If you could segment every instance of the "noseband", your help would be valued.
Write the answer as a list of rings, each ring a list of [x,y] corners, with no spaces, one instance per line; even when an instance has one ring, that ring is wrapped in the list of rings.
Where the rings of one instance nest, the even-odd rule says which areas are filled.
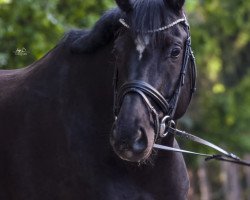
[[[118,75],[118,71],[117,66],[114,81],[114,95],[115,93],[114,102],[115,100],[114,113],[116,119],[118,114],[124,98],[128,93],[136,93],[141,97],[148,108],[154,119],[154,124],[155,128],[156,140],[159,136],[164,138],[168,133],[165,128],[169,126],[174,127],[175,125],[173,119],[177,106],[181,91],[181,90],[185,83],[185,77],[188,66],[191,61],[192,75],[190,95],[190,101],[194,90],[195,92],[196,72],[195,59],[191,47],[191,39],[189,31],[189,26],[187,22],[186,18],[181,18],[166,26],[154,30],[150,30],[146,33],[153,33],[163,31],[168,29],[182,22],[188,33],[188,37],[185,43],[185,49],[182,66],[180,71],[179,80],[176,88],[171,98],[167,100],[163,95],[152,86],[148,83],[140,80],[137,80],[126,82],[118,89],[117,87]],[[160,120],[160,116],[159,114],[149,100],[152,100],[160,109],[164,116]],[[127,28],[131,28],[123,19],[119,19],[120,23]]]

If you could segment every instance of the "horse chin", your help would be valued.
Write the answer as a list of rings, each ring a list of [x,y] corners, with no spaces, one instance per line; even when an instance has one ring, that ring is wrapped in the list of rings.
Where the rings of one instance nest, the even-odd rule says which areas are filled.
[[[136,162],[138,163],[143,162],[148,159],[148,158],[151,154],[151,151],[147,152],[146,152],[142,155],[133,155],[133,153],[129,151],[127,152],[126,152],[123,154],[122,154],[117,155],[123,160],[130,162]]]
[[[118,154],[119,158],[120,158],[125,161],[136,163],[140,163],[146,161],[148,159],[151,154],[151,152],[147,153],[146,153],[143,155],[138,156],[134,155],[132,155],[132,152],[127,152],[123,154]]]

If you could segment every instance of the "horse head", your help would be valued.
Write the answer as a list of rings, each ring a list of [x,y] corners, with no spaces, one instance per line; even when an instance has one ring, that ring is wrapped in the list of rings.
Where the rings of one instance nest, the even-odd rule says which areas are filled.
[[[114,90],[114,108],[115,120],[110,138],[111,144],[117,155],[123,159],[135,162],[139,162],[147,159],[151,154],[155,141],[160,139],[166,135],[164,127],[171,125],[185,113],[190,102],[195,85],[195,71],[194,60],[190,44],[190,39],[189,26],[183,10],[184,0],[116,0],[118,7],[105,14],[96,24],[92,30],[87,34],[75,41],[72,46],[72,50],[77,53],[87,53],[95,51],[110,42],[114,42],[114,49],[113,53],[116,58],[115,67]]]
[[[190,101],[194,87],[194,67],[190,58],[192,54],[190,42],[189,28],[183,10],[184,0],[158,0],[154,1],[148,0],[127,1],[123,0],[116,0],[117,4],[122,12],[121,16],[119,20],[121,25],[118,31],[119,33],[114,43],[114,53],[116,57],[116,69],[114,82],[115,90],[115,121],[110,139],[112,145],[114,150],[119,157],[125,160],[135,162],[140,162],[146,160],[151,154],[155,141],[166,135],[162,127],[166,122],[171,125],[185,113]]]

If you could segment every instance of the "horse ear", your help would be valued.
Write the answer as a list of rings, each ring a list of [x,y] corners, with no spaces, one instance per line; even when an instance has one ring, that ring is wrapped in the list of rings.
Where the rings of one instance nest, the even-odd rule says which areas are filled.
[[[178,11],[181,10],[185,2],[185,0],[165,0],[167,4],[173,8],[173,9]]]
[[[103,46],[104,46],[114,39],[116,33],[120,26],[119,20],[121,11],[118,9],[113,9],[103,15],[91,30],[86,34],[77,39],[71,44],[70,48],[73,53],[91,53]]]
[[[120,9],[127,13],[132,11],[133,10],[130,0],[116,0],[116,2]]]

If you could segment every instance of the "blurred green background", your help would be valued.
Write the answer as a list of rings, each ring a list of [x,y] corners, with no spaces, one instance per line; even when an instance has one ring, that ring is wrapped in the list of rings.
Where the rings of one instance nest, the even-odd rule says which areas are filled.
[[[197,90],[188,112],[181,121],[180,126],[198,135],[242,156],[244,156],[250,153],[250,43],[250,1],[240,0],[228,0],[224,1],[214,0],[186,0],[186,10],[191,27],[192,43],[193,49],[196,57],[198,69],[198,77]],[[47,1],[37,0],[0,0],[0,69],[8,69],[19,68],[30,64],[41,57],[52,48],[56,45],[64,33],[74,28],[90,28],[104,11],[114,6],[114,0],[51,0]],[[201,167],[200,160],[188,155],[186,158],[191,173],[195,174],[195,170]],[[208,164],[208,168],[213,168],[207,174],[215,173],[214,175],[222,173],[219,164]],[[247,180],[239,178],[239,184],[243,186],[241,197],[243,199],[247,197],[249,191],[243,189],[247,184]],[[194,146],[185,142],[181,142],[183,147],[202,151],[211,151],[200,147]],[[202,195],[202,188],[194,189],[192,199],[200,199]],[[217,191],[212,194],[211,199],[226,199],[222,192]],[[220,185],[222,182],[219,177],[208,181],[214,184]],[[17,50],[23,50],[28,55],[16,55]]]

